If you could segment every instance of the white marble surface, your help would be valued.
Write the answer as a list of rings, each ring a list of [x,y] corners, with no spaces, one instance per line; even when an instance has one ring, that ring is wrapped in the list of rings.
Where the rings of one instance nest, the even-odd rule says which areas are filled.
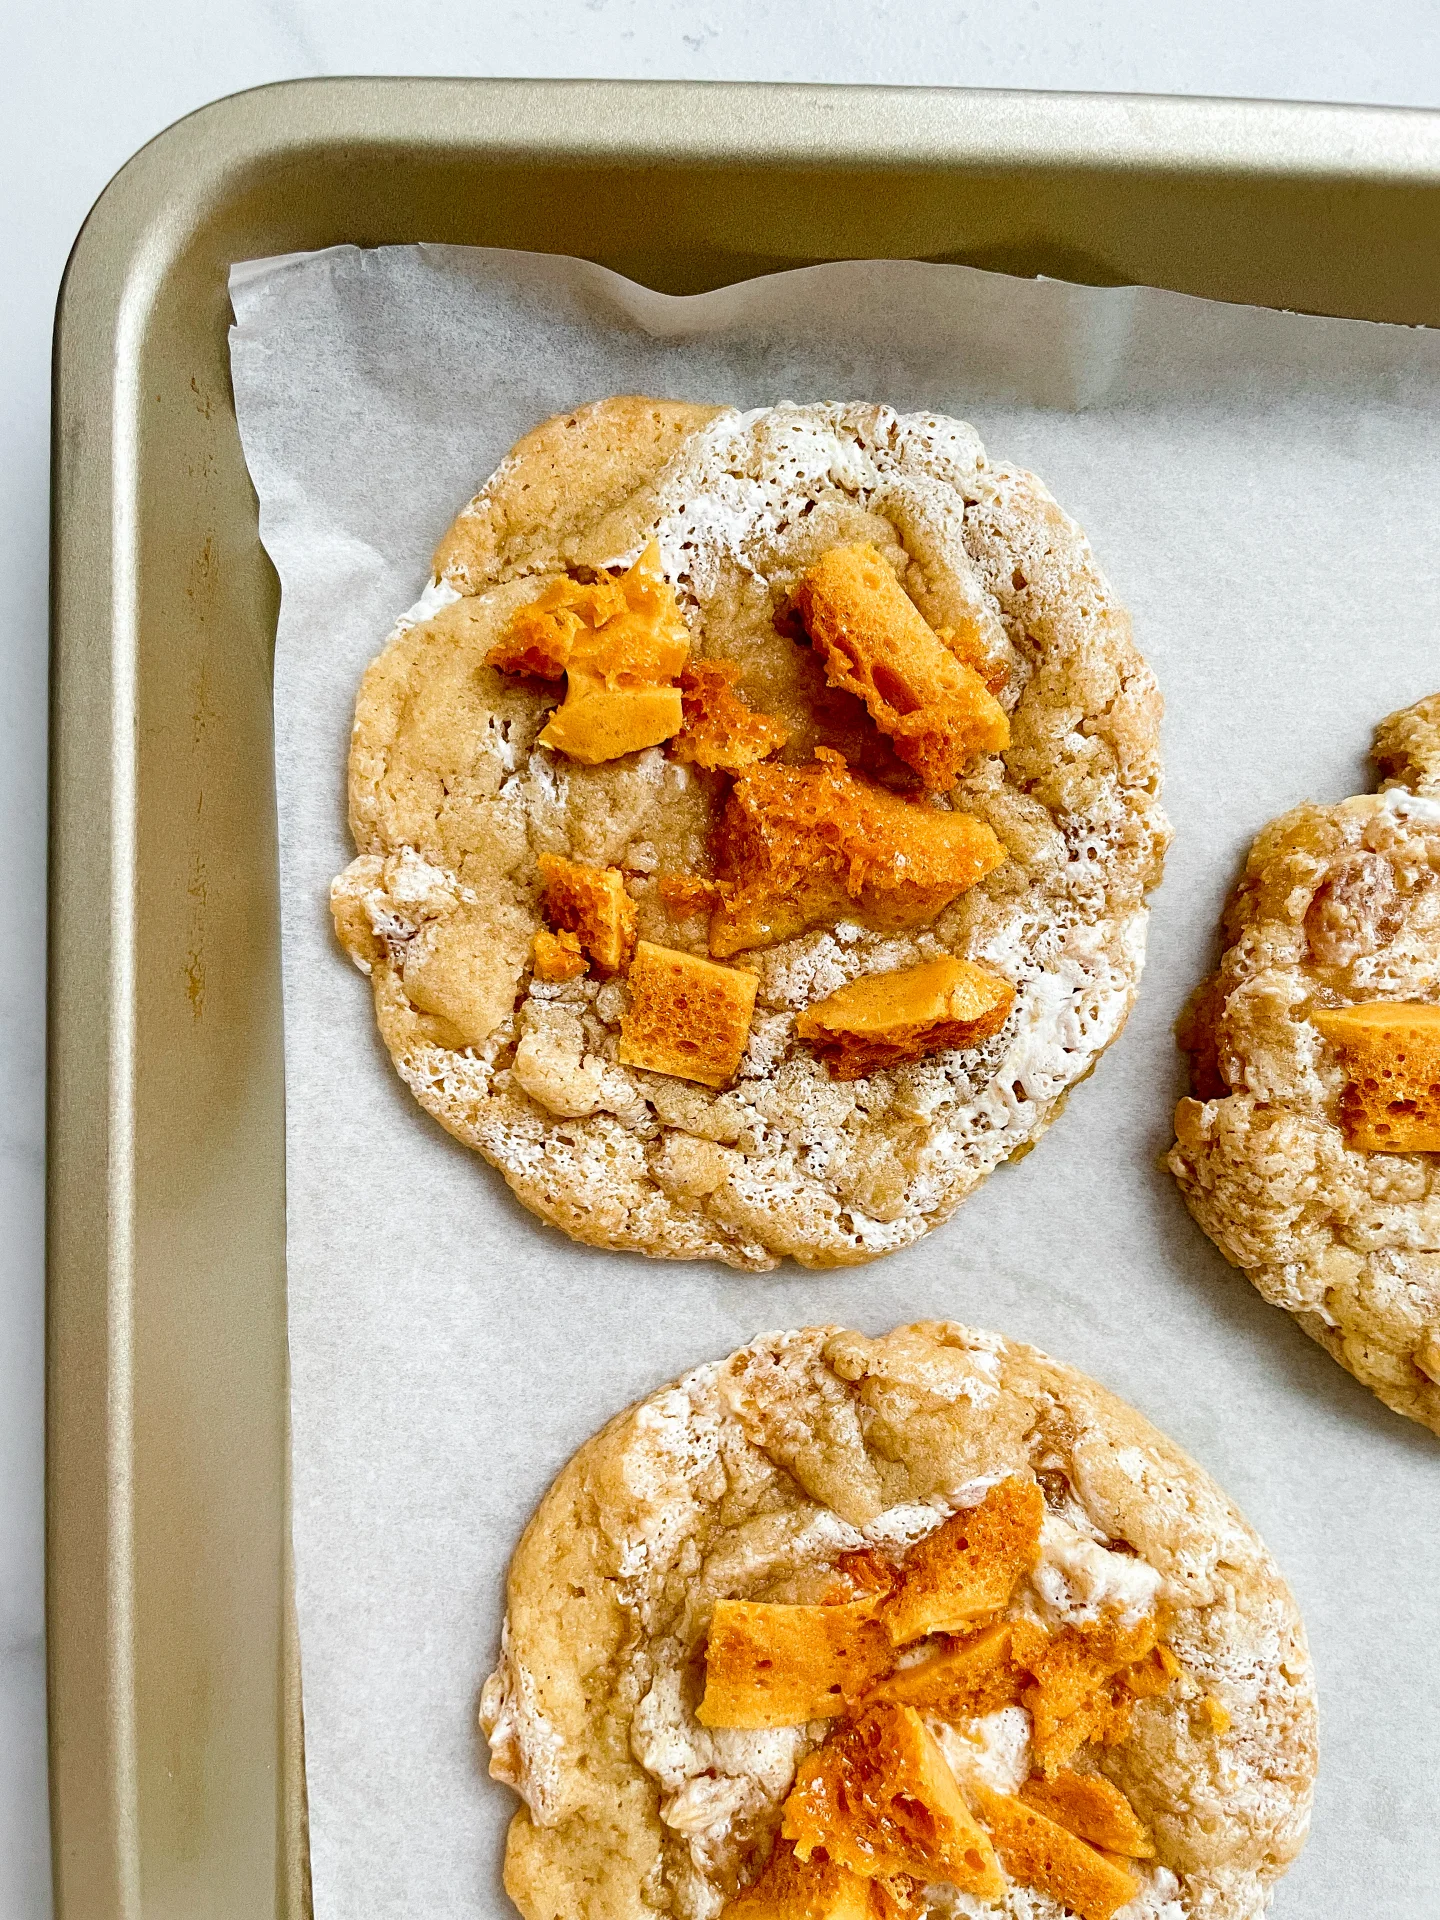
[[[227,0],[51,0],[8,15],[0,138],[8,179],[3,228],[10,263],[0,314],[0,579],[0,825],[10,922],[0,1001],[0,1920],[38,1920],[50,1912],[44,1745],[42,1517],[42,1271],[46,550],[50,327],[57,284],[75,232],[109,176],[153,133],[209,99],[267,81],[309,75],[400,73],[824,80],[1224,94],[1440,106],[1440,10],[1428,0],[1207,0],[806,0],[530,0]]]

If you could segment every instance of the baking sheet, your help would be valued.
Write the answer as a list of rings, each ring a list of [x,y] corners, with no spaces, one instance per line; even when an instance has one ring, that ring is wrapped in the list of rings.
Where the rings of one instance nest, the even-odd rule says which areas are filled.
[[[767,1328],[828,1320],[876,1331],[918,1316],[956,1317],[1031,1340],[1094,1374],[1176,1436],[1232,1494],[1265,1536],[1301,1601],[1319,1673],[1323,1752],[1313,1837],[1275,1898],[1277,1915],[1422,1920],[1440,1883],[1440,1683],[1433,1651],[1440,1577],[1440,1444],[1376,1402],[1220,1260],[1158,1165],[1184,1075],[1169,1028],[1187,992],[1213,960],[1219,907],[1254,831],[1301,797],[1333,800],[1370,784],[1364,755],[1377,718],[1440,687],[1440,335],[1234,308],[1145,289],[1093,290],[909,262],[811,268],[688,299],[655,295],[586,262],[490,250],[418,247],[328,252],[234,269],[232,363],[241,433],[283,593],[275,668],[284,937],[293,1512],[317,1920],[505,1915],[498,1868],[513,1796],[488,1780],[473,1708],[496,1651],[505,1564],[524,1519],[567,1454],[626,1400]],[[863,1269],[755,1276],[578,1248],[522,1211],[492,1172],[420,1113],[393,1073],[374,1030],[369,989],[331,939],[327,887],[349,856],[343,766],[356,685],[394,619],[424,588],[432,543],[514,440],[541,417],[618,390],[738,404],[864,398],[971,418],[993,454],[1034,467],[1086,529],[1166,693],[1167,803],[1176,827],[1139,1003],[1126,1031],[1035,1154],[998,1174],[926,1242]]]

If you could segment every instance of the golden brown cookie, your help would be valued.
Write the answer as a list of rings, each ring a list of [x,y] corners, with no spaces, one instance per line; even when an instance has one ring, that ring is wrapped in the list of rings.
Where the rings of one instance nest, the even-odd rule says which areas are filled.
[[[356,706],[348,791],[357,856],[331,894],[340,940],[372,982],[380,1031],[405,1082],[441,1124],[492,1162],[533,1212],[590,1244],[767,1269],[787,1254],[812,1267],[859,1262],[917,1240],[999,1164],[1032,1144],[1125,1022],[1143,961],[1147,906],[1169,833],[1159,802],[1159,693],[1082,535],[1032,476],[991,462],[967,425],[873,406],[717,409],[622,397],[547,423],[522,440],[439,545],[436,579],[366,674]],[[804,1038],[796,1018],[857,980],[896,974],[895,1007],[866,1004],[863,1034]],[[923,1006],[911,972],[948,958],[984,972],[989,989]],[[628,973],[638,934],[648,997],[634,1014]],[[732,970],[730,977],[654,957],[657,950]],[[614,954],[590,921],[610,901]]]
[[[1384,778],[1381,790],[1330,806],[1307,803],[1278,818],[1258,836],[1225,913],[1222,963],[1195,993],[1177,1031],[1191,1057],[1194,1097],[1179,1103],[1169,1164],[1195,1217],[1227,1258],[1389,1406],[1440,1434],[1440,694],[1387,718],[1376,731],[1374,756]]]
[[[896,1920],[905,1915],[1252,1920],[1305,1840],[1315,1765],[1315,1702],[1309,1656],[1295,1602],[1258,1537],[1204,1472],[1127,1405],[1034,1349],[951,1323],[918,1323],[874,1340],[833,1326],[767,1336],[657,1392],[608,1423],[565,1467],[531,1519],[511,1564],[501,1658],[480,1706],[495,1775],[522,1796],[509,1833],[504,1882],[526,1920],[719,1920]]]

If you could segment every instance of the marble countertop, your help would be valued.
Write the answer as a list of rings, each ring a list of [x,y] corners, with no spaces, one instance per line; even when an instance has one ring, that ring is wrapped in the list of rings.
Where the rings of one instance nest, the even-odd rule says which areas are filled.
[[[466,7],[416,0],[401,9],[377,0],[158,0],[57,0],[18,12],[7,35],[6,111],[0,129],[7,160],[6,237],[12,268],[0,310],[0,360],[7,372],[0,415],[0,564],[10,584],[0,604],[0,843],[9,848],[6,891],[13,915],[0,1006],[0,1886],[4,1920],[40,1920],[51,1912],[45,1770],[42,1531],[44,903],[46,806],[46,599],[50,337],[56,291],[70,245],[91,203],[130,154],[168,123],[213,98],[272,80],[317,75],[404,73],[884,82],[1230,95],[1440,106],[1440,17],[1429,0],[1211,0],[1203,9],[1183,0],[907,0],[557,0],[539,6],[476,0]]]

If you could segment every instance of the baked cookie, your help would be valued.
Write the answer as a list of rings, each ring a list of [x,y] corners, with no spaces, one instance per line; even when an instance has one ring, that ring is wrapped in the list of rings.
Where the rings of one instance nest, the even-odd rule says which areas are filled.
[[[1179,1102],[1169,1162],[1192,1213],[1229,1261],[1393,1409],[1440,1433],[1440,697],[1439,693],[1381,722],[1372,753],[1384,780],[1380,790],[1327,807],[1309,802],[1276,819],[1256,839],[1224,914],[1221,966],[1198,988],[1176,1030],[1190,1057],[1194,1097]]]
[[[1081,534],[1031,475],[991,463],[968,425],[871,406],[784,407],[751,413],[632,398],[582,408],[524,438],[440,543],[433,584],[367,672],[357,701],[348,786],[357,858],[333,885],[338,935],[373,985],[379,1027],[399,1071],[424,1108],[493,1163],[532,1211],[589,1244],[765,1269],[787,1254],[811,1267],[859,1262],[919,1239],[999,1163],[1031,1146],[1124,1023],[1144,959],[1147,889],[1158,880],[1168,829],[1158,801],[1160,696]]]
[[[1295,1602],[1259,1539],[1212,1481],[1165,1437],[1094,1382],[1029,1347],[950,1323],[917,1323],[875,1340],[832,1326],[771,1335],[691,1373],[615,1418],[569,1461],[535,1512],[511,1563],[501,1658],[481,1697],[492,1772],[523,1798],[509,1829],[504,1883],[526,1920],[717,1920],[895,1920],[904,1915],[1250,1920],[1306,1838],[1315,1765],[1315,1703],[1310,1659]]]

